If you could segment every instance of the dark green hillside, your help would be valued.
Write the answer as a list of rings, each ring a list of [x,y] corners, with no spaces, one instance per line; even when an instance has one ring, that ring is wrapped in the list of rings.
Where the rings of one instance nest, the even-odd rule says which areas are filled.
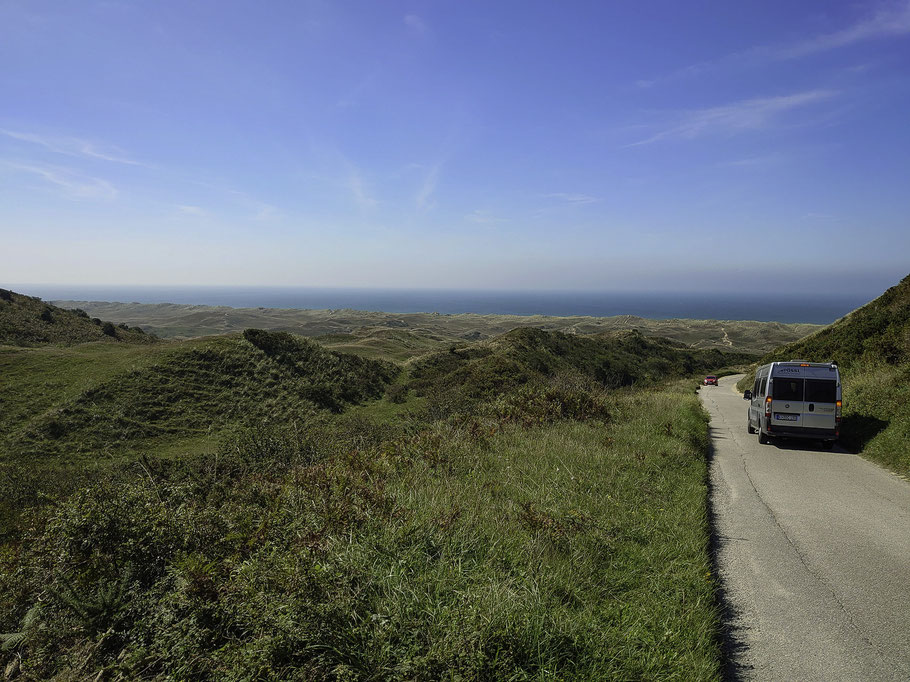
[[[636,331],[583,336],[530,328],[514,330],[490,342],[461,349],[455,347],[423,357],[412,364],[410,387],[419,394],[442,392],[450,396],[456,390],[471,398],[490,397],[508,388],[562,374],[581,375],[607,388],[627,386],[699,372],[713,371],[725,366],[754,360],[753,354],[725,352],[716,349],[696,350],[666,339],[647,337]]]
[[[815,361],[834,361],[844,368],[863,362],[897,365],[910,361],[910,274],[897,285],[887,290],[883,295],[820,331],[801,340],[784,346],[765,356],[764,362],[792,357]]]
[[[70,345],[94,341],[118,341],[130,343],[152,343],[158,339],[152,335],[146,334],[138,327],[131,328],[124,324],[118,325],[95,318],[90,318],[85,312],[78,309],[68,310],[43,302],[39,298],[27,296],[0,288],[0,345],[29,346],[48,344]]]
[[[783,346],[762,358],[760,363],[800,358],[810,361],[835,361],[841,366],[844,389],[844,421],[841,438],[847,446],[904,473],[910,473],[910,275],[881,296],[820,331],[794,343]],[[751,385],[752,378],[748,375],[740,386]]]
[[[242,335],[231,335],[175,345],[150,360],[140,358],[118,372],[104,375],[99,366],[99,381],[82,383],[81,390],[57,402],[45,394],[41,410],[31,411],[28,405],[9,405],[13,419],[0,421],[0,450],[12,455],[61,456],[67,458],[136,449],[156,442],[192,437],[233,426],[290,421],[316,411],[341,412],[348,405],[380,397],[399,370],[392,364],[329,351],[308,340],[285,333],[248,330]],[[43,372],[68,372],[69,354],[56,354]],[[13,364],[20,358],[5,354],[1,362]],[[26,385],[30,377],[17,378]]]

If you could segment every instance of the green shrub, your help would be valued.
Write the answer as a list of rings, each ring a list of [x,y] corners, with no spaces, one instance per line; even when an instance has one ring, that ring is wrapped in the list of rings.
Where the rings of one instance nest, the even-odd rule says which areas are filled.
[[[402,404],[406,402],[409,394],[409,389],[406,385],[398,384],[393,384],[387,389],[386,394],[389,401],[395,404]]]
[[[523,386],[502,396],[486,406],[483,413],[503,422],[514,422],[526,427],[537,426],[568,419],[582,421],[593,419],[607,421],[610,417],[606,396],[600,388],[576,377],[560,377],[548,383]]]

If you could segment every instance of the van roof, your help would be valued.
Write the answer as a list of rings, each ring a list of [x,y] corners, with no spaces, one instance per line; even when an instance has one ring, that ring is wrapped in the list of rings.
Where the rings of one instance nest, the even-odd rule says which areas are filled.
[[[836,363],[812,363],[797,361],[785,361],[783,362],[774,362],[763,366],[757,370],[757,375],[773,377],[790,376],[810,378],[840,379],[839,369]]]
[[[773,367],[804,367],[830,369],[838,370],[838,365],[834,362],[819,363],[817,362],[808,362],[800,360],[792,360],[790,361],[774,361],[761,366],[755,371],[759,372],[769,370]]]

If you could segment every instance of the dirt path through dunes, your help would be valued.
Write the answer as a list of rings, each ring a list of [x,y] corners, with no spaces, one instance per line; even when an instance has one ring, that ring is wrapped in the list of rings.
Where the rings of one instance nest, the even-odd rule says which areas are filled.
[[[734,678],[753,680],[910,680],[910,484],[854,454],[820,451],[815,444],[794,441],[759,445],[757,436],[746,433],[746,404],[734,387],[741,375],[721,378],[719,386],[702,386],[700,396],[711,417],[711,433],[714,451],[711,466],[712,508],[718,567],[727,606],[730,635],[730,672]]]

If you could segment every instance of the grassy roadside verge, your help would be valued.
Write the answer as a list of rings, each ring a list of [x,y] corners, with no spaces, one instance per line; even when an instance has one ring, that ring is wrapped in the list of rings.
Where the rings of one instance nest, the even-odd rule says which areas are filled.
[[[96,677],[151,679],[170,677],[204,679],[717,679],[719,675],[718,620],[710,572],[706,502],[707,420],[688,381],[657,388],[619,391],[577,400],[581,408],[567,414],[568,392],[558,402],[526,392],[520,402],[501,401],[478,416],[391,429],[343,426],[334,431],[250,435],[212,458],[132,464],[34,512],[0,553],[0,629],[4,634],[3,664],[19,655],[20,679]]]

